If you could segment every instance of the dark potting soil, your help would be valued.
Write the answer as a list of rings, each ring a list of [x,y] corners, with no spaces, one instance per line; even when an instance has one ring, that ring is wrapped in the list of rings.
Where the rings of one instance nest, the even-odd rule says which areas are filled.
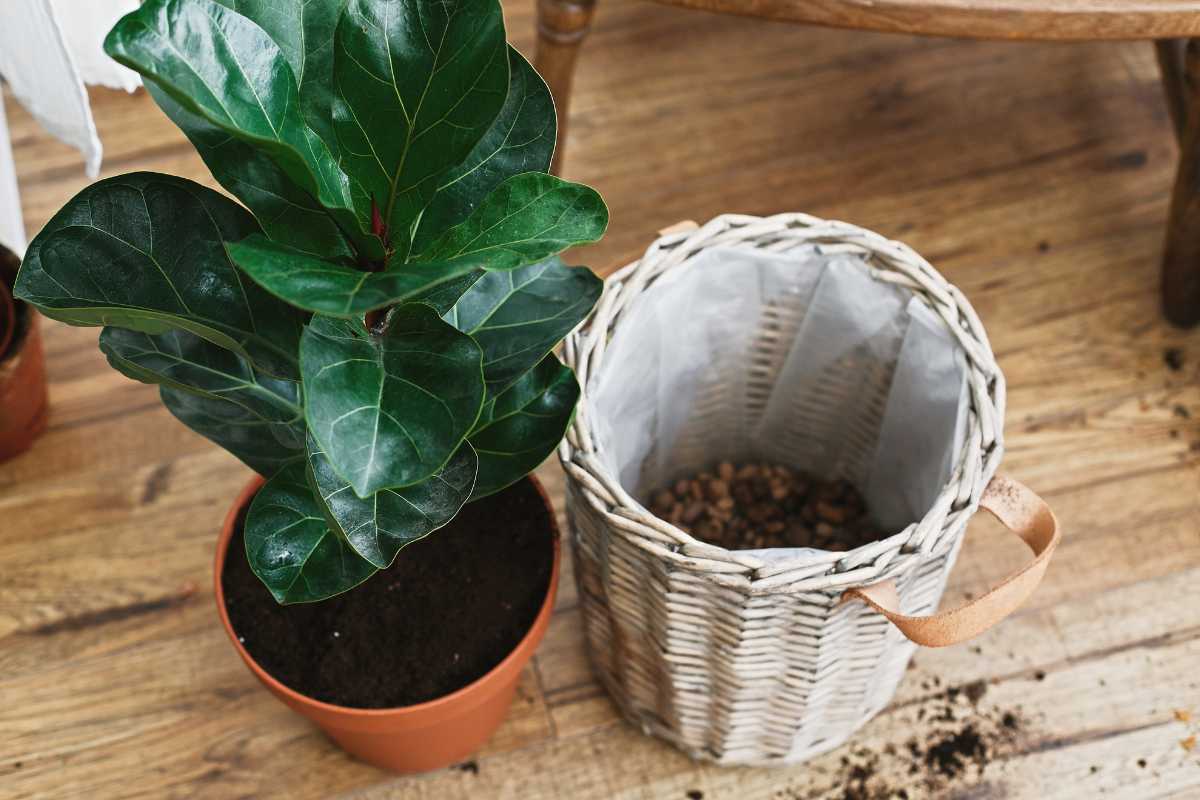
[[[551,520],[539,492],[527,479],[497,494],[466,506],[449,525],[402,549],[393,564],[351,591],[318,603],[281,606],[248,567],[240,519],[229,546],[222,580],[225,602],[233,629],[254,660],[281,683],[311,698],[352,708],[387,708],[414,704],[442,697],[478,679],[502,661],[528,632],[545,599],[553,563]]]
[[[824,481],[781,465],[761,463],[734,464],[722,461],[710,470],[680,480],[651,494],[650,508],[653,513],[702,540],[732,550],[786,547],[809,547],[832,551],[847,551],[878,540],[883,536],[872,522],[865,502],[854,486],[844,480]]]

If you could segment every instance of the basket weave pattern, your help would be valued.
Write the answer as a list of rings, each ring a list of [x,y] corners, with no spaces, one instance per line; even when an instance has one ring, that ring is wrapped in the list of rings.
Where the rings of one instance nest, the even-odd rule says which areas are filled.
[[[837,746],[888,703],[915,647],[865,604],[840,602],[844,589],[894,579],[905,613],[919,615],[935,612],[968,522],[1001,458],[1005,387],[980,321],[966,299],[911,248],[852,225],[796,214],[764,218],[724,215],[695,230],[663,235],[639,260],[614,273],[592,318],[565,342],[564,358],[576,371],[585,392],[559,454],[567,476],[567,506],[574,543],[577,578],[593,667],[627,718],[696,758],[727,764],[791,764]],[[704,543],[653,515],[624,489],[596,455],[603,446],[589,422],[587,381],[603,364],[606,344],[632,302],[667,271],[687,268],[690,258],[711,247],[759,248],[778,254],[815,245],[822,253],[860,255],[877,278],[905,288],[924,300],[945,323],[966,358],[969,395],[965,438],[949,479],[924,517],[898,534],[849,552],[811,552],[780,562]],[[869,412],[838,426],[852,444],[836,472],[854,476],[880,416],[868,410],[885,398],[890,376],[886,370],[857,370],[829,376],[816,408],[796,410],[796,423],[778,434],[780,448],[814,447],[805,418],[847,407],[847,396]],[[756,338],[751,379],[743,402],[763,404],[799,322],[787,310],[767,307]],[[703,393],[695,413],[671,455],[686,466],[699,436],[720,441],[725,434],[717,411],[728,401],[719,383]]]

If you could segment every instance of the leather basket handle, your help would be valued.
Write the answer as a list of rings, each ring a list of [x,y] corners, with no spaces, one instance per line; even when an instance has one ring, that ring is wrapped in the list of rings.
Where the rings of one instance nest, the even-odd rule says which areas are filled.
[[[861,600],[891,621],[908,639],[923,646],[940,647],[956,644],[979,635],[1012,613],[1029,597],[1039,584],[1061,537],[1057,520],[1047,504],[1031,490],[1016,480],[998,474],[990,481],[980,500],[980,507],[990,512],[1006,527],[1021,537],[1034,553],[1033,560],[1006,578],[986,593],[950,610],[923,617],[906,616],[899,611],[900,605],[895,583],[889,580],[865,587],[849,589],[842,594],[842,602],[853,599]]]

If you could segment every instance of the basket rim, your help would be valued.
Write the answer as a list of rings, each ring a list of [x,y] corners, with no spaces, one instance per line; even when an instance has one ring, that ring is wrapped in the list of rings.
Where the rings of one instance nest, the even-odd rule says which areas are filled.
[[[1005,384],[979,317],[965,296],[911,247],[854,224],[797,213],[785,213],[767,217],[733,214],[721,215],[694,229],[665,233],[652,242],[641,258],[615,271],[605,282],[604,293],[590,316],[564,341],[564,362],[576,371],[581,391],[575,416],[558,451],[569,485],[580,492],[586,506],[605,517],[608,529],[673,565],[734,589],[755,594],[840,589],[893,577],[955,547],[1002,457]],[[702,541],[655,515],[622,487],[596,456],[602,450],[591,425],[587,389],[590,378],[603,362],[605,347],[629,306],[664,274],[688,266],[702,252],[720,247],[755,248],[783,254],[805,245],[816,245],[819,252],[859,254],[873,268],[873,277],[905,287],[926,302],[949,331],[966,359],[969,392],[965,435],[950,476],[921,520],[883,539],[843,552],[818,550],[769,561],[745,551],[732,550]]]

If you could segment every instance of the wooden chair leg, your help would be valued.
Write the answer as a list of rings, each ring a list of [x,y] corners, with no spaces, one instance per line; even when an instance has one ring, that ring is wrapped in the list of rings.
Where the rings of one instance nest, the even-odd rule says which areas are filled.
[[[538,0],[538,39],[535,66],[547,83],[555,100],[558,128],[558,142],[551,171],[559,175],[565,142],[572,81],[579,48],[589,31],[596,0]]]
[[[1154,41],[1157,59],[1167,106],[1177,138],[1181,139],[1187,119],[1187,102],[1184,72],[1184,49],[1188,40],[1172,39],[1164,39]]]
[[[1181,53],[1178,45],[1167,41],[1157,44],[1166,95],[1179,138],[1180,158],[1172,195],[1163,263],[1161,292],[1164,312],[1168,320],[1176,325],[1188,327],[1200,323],[1200,39],[1186,41]]]

